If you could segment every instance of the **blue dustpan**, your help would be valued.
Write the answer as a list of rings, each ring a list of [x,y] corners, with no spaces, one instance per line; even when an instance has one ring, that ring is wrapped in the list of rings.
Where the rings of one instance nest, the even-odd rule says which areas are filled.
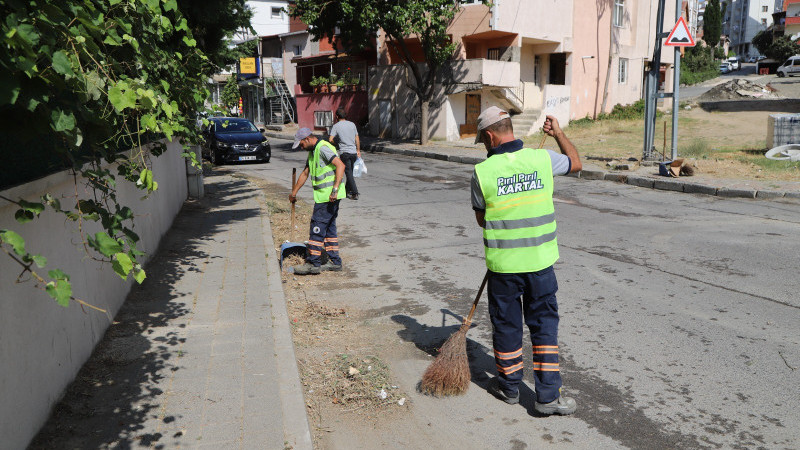
[[[280,266],[283,271],[283,259],[291,255],[297,255],[305,258],[307,249],[305,243],[289,242],[288,241],[281,244],[280,251]],[[291,271],[291,266],[288,270]]]

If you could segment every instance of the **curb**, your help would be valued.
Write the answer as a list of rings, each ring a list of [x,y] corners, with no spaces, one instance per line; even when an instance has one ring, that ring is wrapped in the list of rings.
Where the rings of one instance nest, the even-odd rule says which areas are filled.
[[[592,169],[582,170],[576,177],[588,180],[602,180],[618,182],[640,187],[677,192],[708,195],[726,198],[741,198],[765,200],[785,199],[800,199],[800,191],[794,191],[756,190],[752,189],[718,188],[714,186],[694,182],[677,180],[669,178],[662,179],[633,174],[628,174]],[[366,144],[363,150],[375,153],[385,153],[441,160],[466,164],[476,164],[482,162],[485,158],[455,155],[451,155],[393,147],[389,145],[379,144]],[[293,140],[293,136],[277,133],[265,132],[267,136],[283,139]]]
[[[278,381],[283,421],[284,440],[293,450],[311,450],[313,446],[300,379],[292,337],[277,254],[274,247],[273,238],[269,217],[262,216],[262,236],[266,250],[268,287],[268,295],[273,318],[274,351],[278,370]]]

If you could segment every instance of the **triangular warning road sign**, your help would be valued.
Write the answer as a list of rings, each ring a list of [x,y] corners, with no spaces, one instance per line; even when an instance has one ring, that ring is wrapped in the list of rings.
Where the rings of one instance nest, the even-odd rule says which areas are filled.
[[[684,17],[680,17],[672,31],[669,35],[664,45],[669,46],[673,46],[694,47],[696,44],[694,39],[690,32]]]

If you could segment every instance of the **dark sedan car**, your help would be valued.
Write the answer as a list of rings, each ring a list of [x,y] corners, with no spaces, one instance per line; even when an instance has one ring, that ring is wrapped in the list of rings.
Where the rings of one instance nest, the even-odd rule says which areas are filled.
[[[210,119],[210,124],[203,132],[206,142],[203,151],[203,156],[207,158],[215,165],[233,162],[256,161],[269,162],[271,155],[271,147],[259,129],[251,122],[245,118],[215,117]]]

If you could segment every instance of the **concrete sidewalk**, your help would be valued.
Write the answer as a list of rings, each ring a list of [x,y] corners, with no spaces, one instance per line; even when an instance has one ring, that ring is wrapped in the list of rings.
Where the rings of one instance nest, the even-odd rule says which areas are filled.
[[[800,202],[800,181],[766,181],[751,179],[728,179],[714,178],[701,173],[691,177],[670,178],[658,175],[658,164],[652,165],[633,163],[629,170],[609,170],[605,161],[593,160],[583,157],[584,170],[571,176],[592,180],[603,180],[626,183],[634,186],[679,192],[727,197],[778,200],[788,200],[792,202]],[[410,141],[383,139],[361,136],[362,150],[366,152],[377,152],[442,160],[474,165],[486,159],[486,151],[482,145],[475,145],[473,139],[464,139],[452,142],[444,141],[431,141],[424,147]],[[292,140],[298,126],[283,126],[281,131],[267,130],[265,134],[271,137]],[[553,138],[548,138],[544,147],[558,150]]]
[[[245,181],[221,174],[206,178],[206,199],[187,202],[163,241],[157,256],[146,266],[148,277],[143,285],[135,287],[111,327],[51,417],[30,448],[127,448],[145,446],[156,448],[229,448],[310,449],[312,445],[272,236],[261,191]]]

